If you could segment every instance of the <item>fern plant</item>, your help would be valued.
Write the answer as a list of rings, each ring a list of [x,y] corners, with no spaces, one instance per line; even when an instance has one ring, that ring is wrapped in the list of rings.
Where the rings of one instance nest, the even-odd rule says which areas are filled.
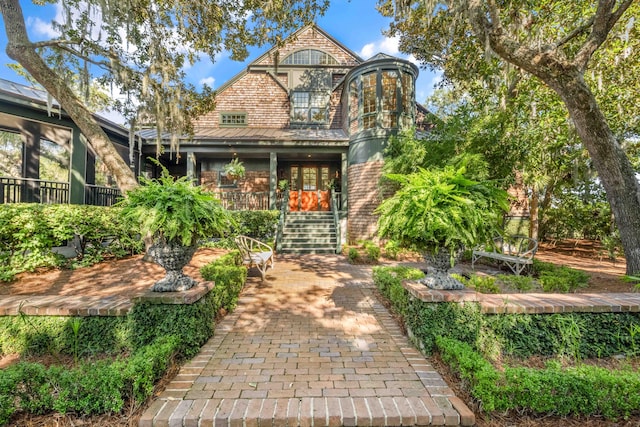
[[[379,214],[378,229],[380,236],[398,241],[405,247],[425,253],[436,254],[442,247],[452,254],[465,247],[470,247],[487,240],[498,232],[501,216],[508,209],[507,193],[490,181],[478,182],[465,177],[465,167],[456,168],[449,166],[443,169],[435,170],[419,169],[418,172],[406,175],[396,174],[386,174],[386,178],[399,184],[399,189],[391,198],[384,200],[375,212]]]
[[[123,207],[123,216],[139,225],[141,236],[149,236],[155,241],[164,241],[170,243],[178,243],[185,246],[196,245],[197,239],[223,235],[234,225],[234,220],[218,199],[197,186],[187,177],[173,178],[166,168],[162,167],[161,177],[154,179],[140,178],[141,186],[127,193],[127,197],[119,204]]]

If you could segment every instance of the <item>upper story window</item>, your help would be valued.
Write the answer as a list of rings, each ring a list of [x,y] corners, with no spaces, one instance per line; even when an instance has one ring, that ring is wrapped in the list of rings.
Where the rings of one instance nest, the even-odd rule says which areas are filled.
[[[293,53],[286,57],[281,63],[284,65],[339,65],[336,59],[327,53],[316,49],[305,49]]]
[[[329,98],[326,92],[312,91],[294,91],[291,96],[292,108],[292,123],[314,123],[319,124],[326,123],[328,119],[328,104]]]
[[[220,126],[231,127],[239,127],[247,125],[247,113],[241,113],[235,112],[233,113],[221,113],[219,122]]]
[[[415,114],[414,91],[414,76],[402,70],[376,69],[359,75],[349,82],[348,101],[349,105],[347,114],[350,132],[355,132],[363,130],[378,128],[387,129],[394,129],[412,125]]]

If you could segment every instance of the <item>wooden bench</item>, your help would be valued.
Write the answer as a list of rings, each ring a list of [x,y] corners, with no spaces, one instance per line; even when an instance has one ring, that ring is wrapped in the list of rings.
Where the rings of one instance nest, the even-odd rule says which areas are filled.
[[[524,269],[533,264],[533,259],[538,247],[538,242],[534,239],[524,236],[506,236],[504,237],[497,237],[493,239],[493,246],[491,251],[485,250],[473,250],[472,255],[472,268],[474,268],[475,262],[482,257],[494,259],[507,265],[516,275],[520,275]]]
[[[274,252],[271,246],[247,236],[239,235],[234,239],[237,246],[241,253],[243,264],[248,268],[255,267],[260,271],[262,282],[265,278],[267,268],[274,268]]]

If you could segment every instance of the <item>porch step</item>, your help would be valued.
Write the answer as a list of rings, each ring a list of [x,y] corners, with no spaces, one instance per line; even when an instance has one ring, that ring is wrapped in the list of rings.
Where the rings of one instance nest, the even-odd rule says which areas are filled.
[[[331,253],[335,253],[337,242],[337,235],[332,212],[290,212],[287,216],[283,232],[281,251],[285,253],[309,253],[314,254]]]

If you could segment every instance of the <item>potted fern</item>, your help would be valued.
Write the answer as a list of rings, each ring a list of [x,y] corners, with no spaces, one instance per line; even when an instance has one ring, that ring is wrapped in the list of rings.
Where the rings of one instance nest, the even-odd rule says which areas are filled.
[[[234,225],[230,215],[213,195],[194,185],[188,177],[174,179],[164,167],[156,162],[162,169],[161,176],[157,179],[140,178],[141,186],[127,193],[127,197],[119,204],[123,207],[123,216],[138,225],[142,236],[149,236],[153,241],[147,251],[151,258],[166,270],[166,276],[155,283],[151,289],[158,292],[183,291],[192,287],[198,282],[183,273],[182,269],[189,262],[196,250],[198,239],[222,235]]]
[[[508,207],[507,193],[490,181],[479,182],[465,177],[465,167],[456,168],[448,166],[440,170],[422,170],[408,175],[388,174],[384,176],[398,185],[399,189],[392,197],[384,200],[375,212],[379,214],[378,231],[380,236],[400,242],[403,246],[423,253],[427,262],[432,268],[422,282],[433,289],[460,289],[465,286],[447,274],[466,247],[472,247],[489,239],[499,231],[499,221]]]
[[[223,166],[223,172],[228,179],[235,180],[245,177],[245,168],[242,162],[236,157],[228,163]]]

